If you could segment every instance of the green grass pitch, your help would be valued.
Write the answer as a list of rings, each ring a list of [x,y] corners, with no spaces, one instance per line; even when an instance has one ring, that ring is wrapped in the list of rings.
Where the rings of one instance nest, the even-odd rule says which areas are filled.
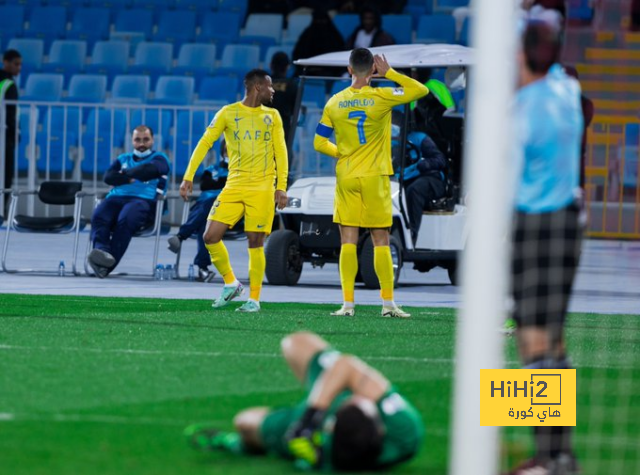
[[[243,408],[255,405],[286,405],[299,401],[303,394],[279,353],[279,340],[288,333],[303,329],[317,332],[340,350],[358,355],[385,374],[418,407],[426,422],[427,438],[418,457],[393,473],[443,475],[447,472],[455,325],[454,309],[413,308],[410,321],[381,319],[378,307],[359,307],[356,318],[329,318],[330,305],[263,303],[263,311],[258,315],[235,314],[234,307],[213,311],[208,301],[13,295],[0,295],[0,472],[14,475],[105,474],[295,474],[291,464],[272,458],[241,458],[225,454],[199,454],[188,449],[182,437],[182,428],[192,422],[209,422],[230,430],[232,416]],[[637,473],[640,462],[636,449],[640,433],[640,317],[585,314],[571,315],[568,331],[569,350],[578,368],[578,422],[576,442],[584,473]],[[504,461],[524,457],[531,441],[526,430],[507,430],[503,439]],[[513,339],[508,339],[506,359],[511,367],[517,366]]]

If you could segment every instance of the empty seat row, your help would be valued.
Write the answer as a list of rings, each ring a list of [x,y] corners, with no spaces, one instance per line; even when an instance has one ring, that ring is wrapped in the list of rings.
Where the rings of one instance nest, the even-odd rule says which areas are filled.
[[[151,88],[150,77],[143,75],[121,75],[115,77],[110,95],[107,99],[107,77],[103,75],[74,75],[71,79],[67,96],[63,96],[63,78],[61,74],[33,73],[28,78],[21,102],[52,102],[101,103],[105,102],[129,104],[184,105],[196,104],[221,105],[234,102],[242,92],[237,77],[227,75],[204,78],[198,89],[198,99],[194,101],[196,89],[194,78],[181,76],[161,76],[156,85],[153,98],[149,99]]]
[[[78,107],[56,107],[40,111],[21,111],[20,124],[24,139],[20,143],[18,157],[18,170],[22,172],[27,170],[29,157],[36,158],[36,169],[42,173],[71,173],[77,161],[81,161],[80,168],[84,174],[103,174],[110,165],[119,151],[125,147],[127,135],[135,126],[143,124],[153,128],[155,139],[155,148],[167,152],[174,162],[176,173],[181,176],[186,169],[192,151],[217,110],[167,110],[157,109],[89,108],[86,121],[81,118],[85,115]]]
[[[72,75],[82,72],[93,74],[106,74],[109,78],[109,86],[114,75],[126,73],[150,75],[154,85],[160,75],[172,73],[195,77],[197,84],[206,76],[218,71],[227,74],[241,75],[249,69],[256,67],[263,58],[267,69],[271,58],[278,51],[284,51],[291,55],[292,46],[272,46],[262,55],[259,47],[251,45],[229,45],[225,46],[219,66],[216,59],[217,46],[209,44],[183,44],[174,67],[173,46],[169,43],[160,43],[144,42],[138,45],[133,62],[129,66],[128,51],[129,45],[125,42],[99,42],[94,46],[90,63],[86,62],[87,46],[86,42],[73,40],[57,40],[52,44],[47,63],[43,63],[43,45],[41,40],[23,39],[10,40],[8,47],[20,51],[23,57],[23,77],[27,77],[30,73],[39,71],[63,74],[65,87]]]

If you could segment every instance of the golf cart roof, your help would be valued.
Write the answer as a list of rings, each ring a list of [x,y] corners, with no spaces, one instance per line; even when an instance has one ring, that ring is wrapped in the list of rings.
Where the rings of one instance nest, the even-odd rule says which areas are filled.
[[[370,49],[373,54],[384,54],[391,67],[400,68],[467,66],[472,64],[473,49],[461,45],[445,44],[411,44],[409,45],[395,45],[372,48]],[[350,50],[319,55],[311,58],[296,60],[294,64],[302,66],[324,66],[347,67],[349,62]]]

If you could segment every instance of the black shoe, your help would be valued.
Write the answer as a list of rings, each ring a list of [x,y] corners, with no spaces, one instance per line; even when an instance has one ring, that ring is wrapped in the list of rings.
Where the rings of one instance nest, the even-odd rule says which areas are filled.
[[[211,271],[207,268],[198,268],[198,275],[196,279],[199,282],[210,283],[216,275],[215,272]]]
[[[115,264],[115,258],[110,254],[104,251],[97,249],[93,249],[89,254],[87,258],[88,263],[98,278],[102,279],[108,276],[110,270]]]
[[[182,242],[182,241],[178,235],[175,235],[168,239],[168,249],[172,252],[177,254],[180,250]]]

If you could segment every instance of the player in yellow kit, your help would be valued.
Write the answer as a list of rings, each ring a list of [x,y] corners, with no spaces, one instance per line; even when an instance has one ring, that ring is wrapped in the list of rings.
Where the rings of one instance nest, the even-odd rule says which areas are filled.
[[[220,297],[214,301],[213,308],[222,307],[243,293],[243,286],[236,278],[230,263],[228,252],[222,240],[226,230],[232,227],[244,216],[246,233],[248,238],[250,297],[237,311],[256,312],[260,310],[259,300],[266,265],[264,251],[264,239],[271,231],[276,205],[282,210],[287,204],[286,192],[288,169],[288,160],[282,120],[277,110],[266,106],[271,103],[274,94],[271,79],[266,71],[255,69],[248,72],[244,79],[245,95],[242,101],[223,107],[216,115],[200,140],[192,155],[180,189],[181,196],[186,200],[192,191],[194,174],[214,142],[224,133],[229,157],[229,171],[226,185],[214,203],[209,215],[204,240],[213,264],[224,279],[224,286]]]
[[[342,307],[331,315],[355,315],[354,288],[358,266],[357,257],[357,244],[359,236],[359,228],[369,228],[374,246],[374,267],[379,280],[383,303],[382,316],[406,318],[411,316],[395,304],[393,296],[394,272],[389,243],[389,230],[392,224],[392,204],[389,175],[393,175],[391,155],[391,118],[393,106],[413,101],[428,94],[428,89],[418,82],[393,70],[384,56],[374,56],[367,48],[356,48],[350,55],[348,71],[352,76],[352,86],[336,94],[327,102],[314,139],[314,146],[317,151],[337,159],[336,174],[337,181],[334,209],[334,222],[339,223],[342,243],[339,264],[344,302]],[[369,87],[373,75],[386,78],[398,83],[401,87]],[[336,136],[336,144],[330,143],[329,138],[334,131]]]

